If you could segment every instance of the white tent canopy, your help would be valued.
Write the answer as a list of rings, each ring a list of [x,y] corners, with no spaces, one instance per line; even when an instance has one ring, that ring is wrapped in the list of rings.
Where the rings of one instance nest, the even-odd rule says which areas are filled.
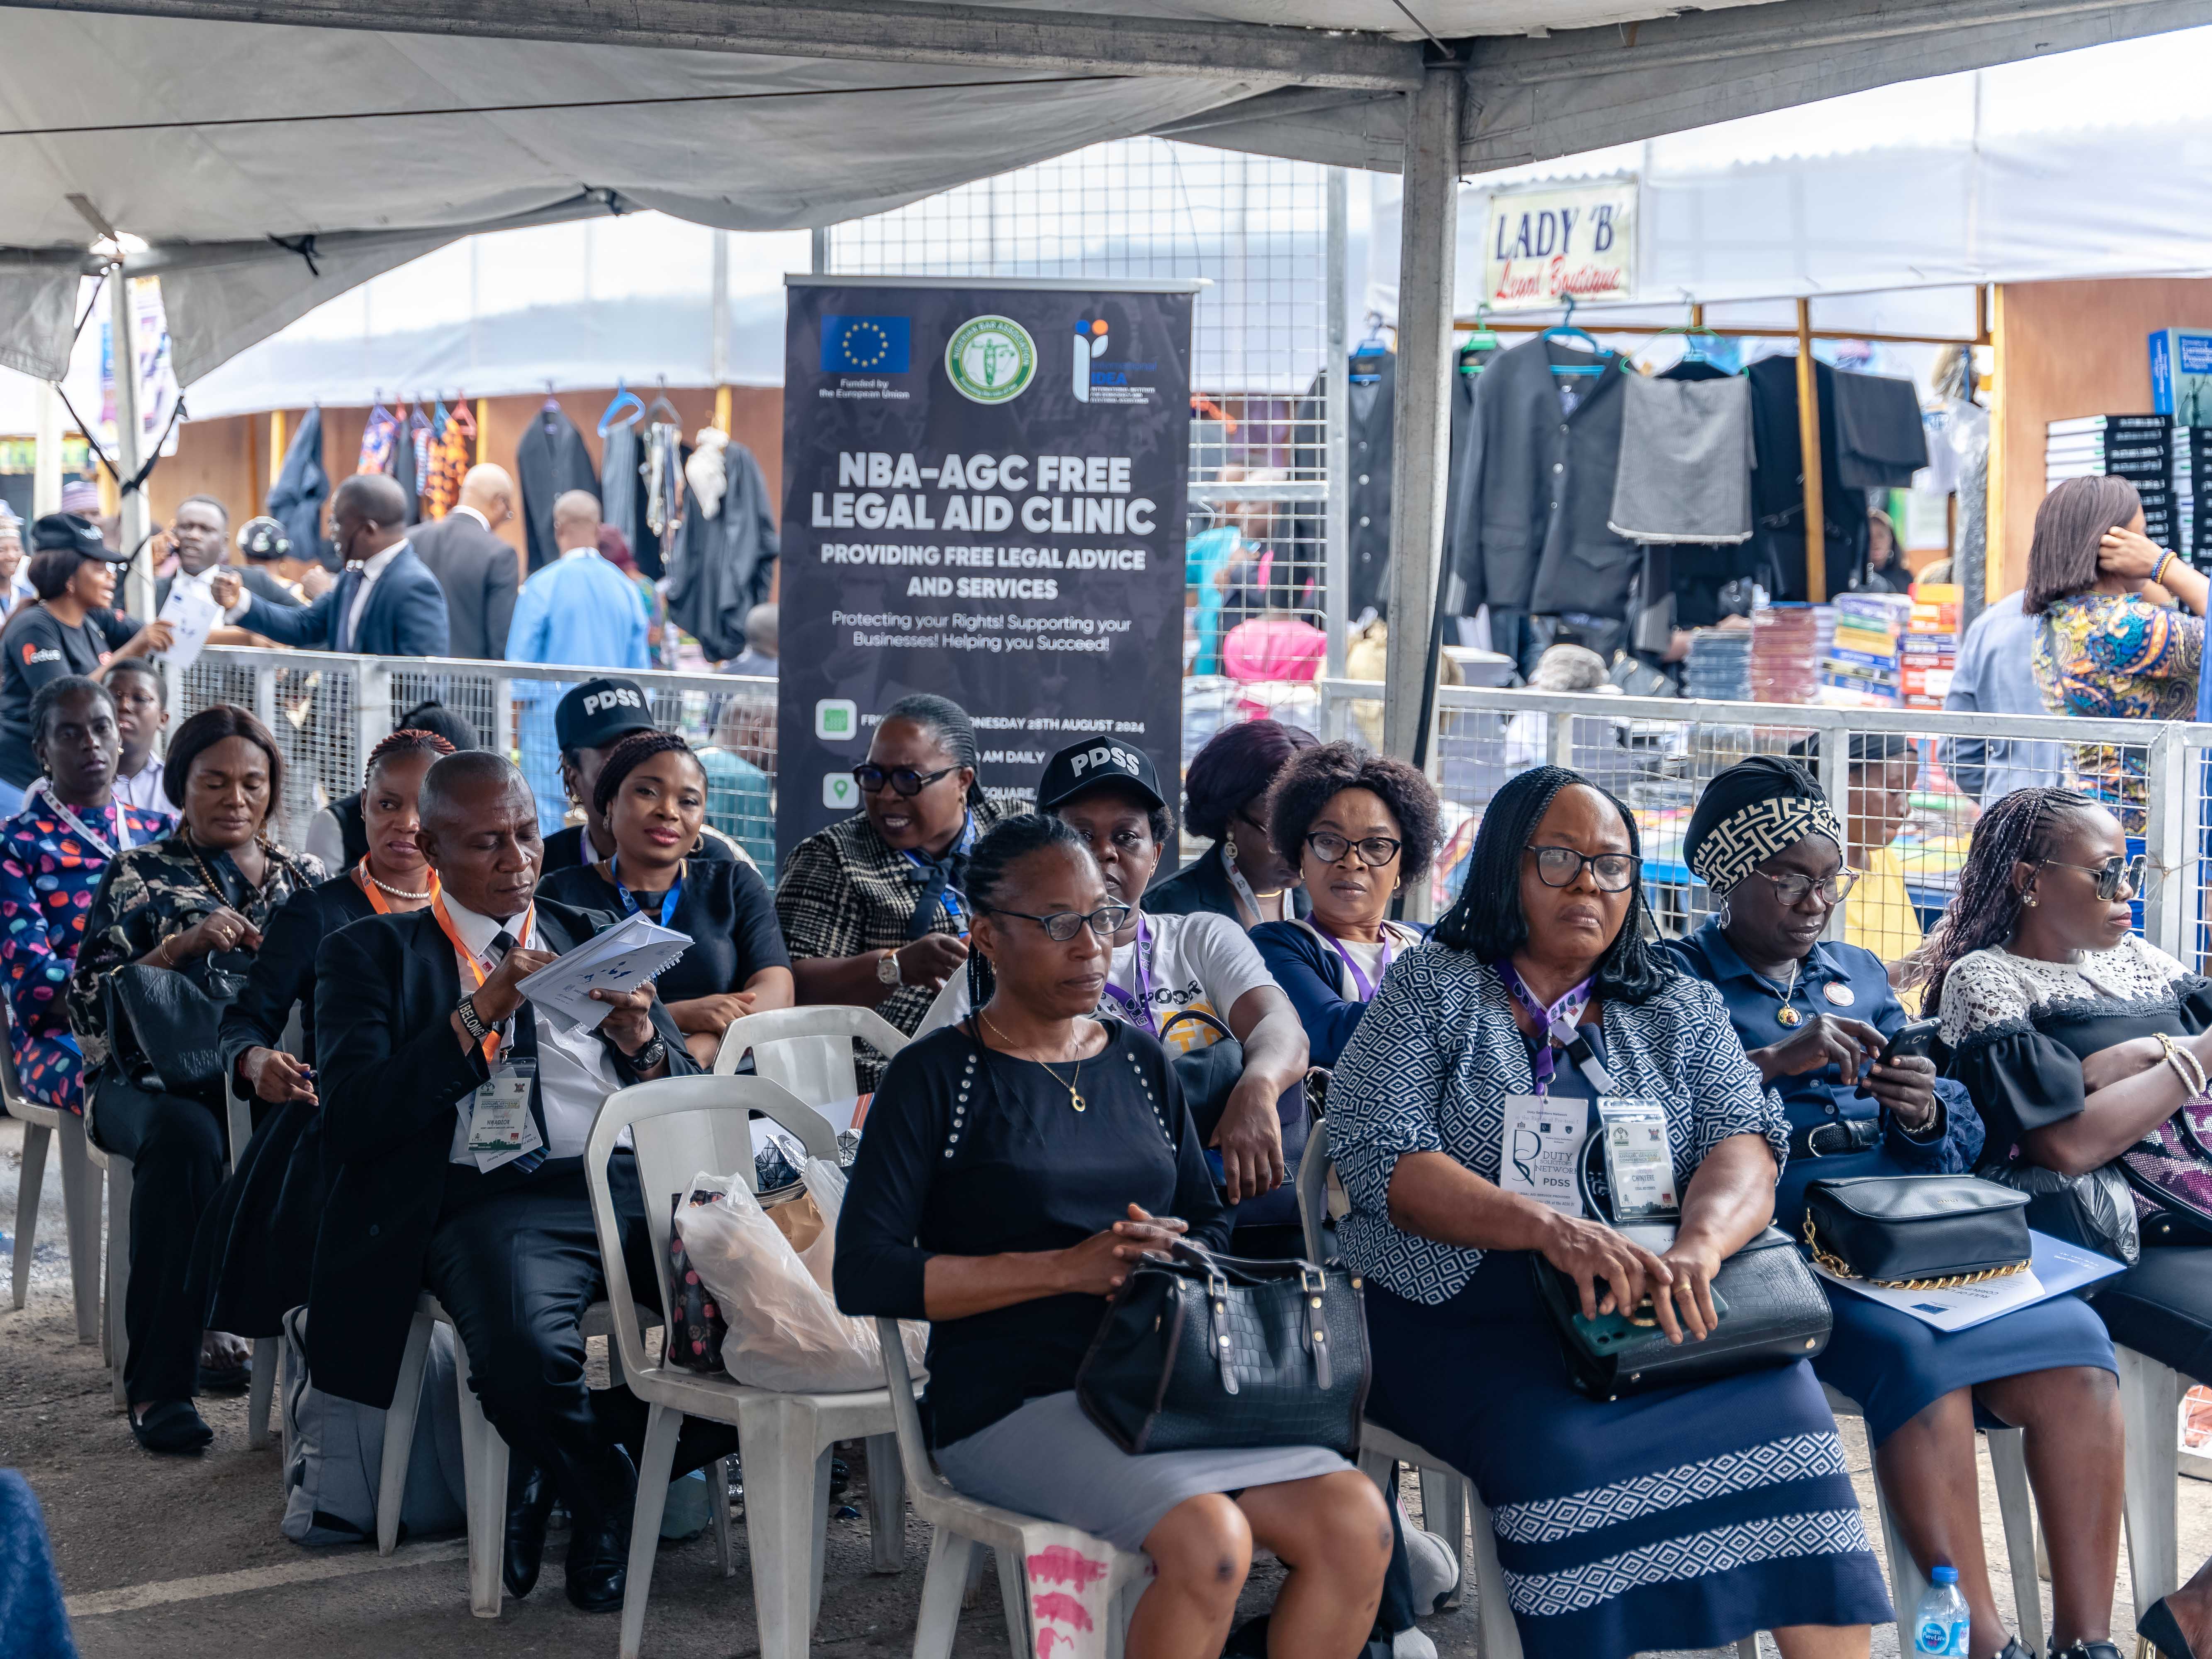
[[[572,0],[78,0],[9,9],[0,96],[0,363],[50,377],[63,373],[87,242],[106,227],[144,240],[128,268],[162,275],[178,371],[187,384],[325,299],[471,231],[651,207],[706,226],[761,231],[833,223],[1100,140],[1149,131],[1306,159],[1395,167],[1407,100],[1446,47],[1467,90],[1459,148],[1463,166],[1532,160],[1923,75],[2207,21],[2212,0],[2057,0],[2024,10],[2010,0],[1768,0],[1669,17],[1651,0],[1160,0],[1076,13],[1051,0],[994,7],[848,0],[638,0],[617,10]]]

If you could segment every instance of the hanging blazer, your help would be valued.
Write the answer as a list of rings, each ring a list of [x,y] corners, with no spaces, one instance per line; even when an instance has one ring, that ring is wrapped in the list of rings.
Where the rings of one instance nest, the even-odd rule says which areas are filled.
[[[556,407],[543,408],[532,416],[517,445],[516,461],[529,569],[533,573],[561,556],[553,526],[553,505],[560,495],[578,488],[601,495],[600,474],[576,426]]]
[[[308,1298],[311,1362],[318,1385],[333,1395],[383,1408],[391,1404],[432,1237],[451,1196],[514,1186],[532,1179],[509,1165],[484,1175],[449,1160],[459,1104],[489,1076],[479,1047],[461,1049],[449,1022],[462,990],[454,951],[430,909],[362,920],[325,938],[316,957],[316,1055],[321,1084],[325,1158],[331,1187],[316,1246]],[[549,949],[563,951],[592,937],[611,920],[538,898],[535,920]],[[671,1076],[699,1073],[664,1004],[654,1000],[651,1018],[667,1049]],[[517,1056],[536,1054],[535,1022],[518,1022]],[[638,1080],[626,1056],[608,1042],[615,1074],[626,1083]]]

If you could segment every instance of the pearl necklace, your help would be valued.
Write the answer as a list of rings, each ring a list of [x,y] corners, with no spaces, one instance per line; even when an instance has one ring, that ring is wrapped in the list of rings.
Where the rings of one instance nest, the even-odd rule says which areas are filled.
[[[387,896],[409,901],[427,902],[434,896],[428,889],[419,891],[410,891],[383,882],[374,875],[364,861],[361,870],[370,882]]]

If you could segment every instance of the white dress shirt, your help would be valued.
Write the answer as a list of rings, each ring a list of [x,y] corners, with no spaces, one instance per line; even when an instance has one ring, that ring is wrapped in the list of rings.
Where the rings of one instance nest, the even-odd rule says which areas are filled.
[[[488,532],[493,529],[486,515],[474,507],[465,505],[455,505],[447,516],[465,514],[477,520]]]
[[[590,1132],[604,1099],[623,1085],[597,1033],[580,1029],[564,1032],[552,1018],[539,1014],[534,1019],[538,1042],[538,1077],[548,1158],[581,1158]],[[495,964],[493,940],[520,919],[495,920],[474,912],[448,895],[444,901],[457,933],[489,972]],[[466,1144],[474,1092],[459,1100],[449,1161],[474,1166],[475,1160]],[[543,950],[550,948],[533,922],[531,937],[520,942],[525,948]],[[476,981],[465,963],[458,963],[465,991]],[[513,1020],[501,1027],[503,1053],[513,1036]]]
[[[126,775],[118,771],[112,786],[115,795],[132,806],[175,818],[176,810],[167,799],[161,787],[163,762],[158,756],[149,755],[144,765],[137,774]]]
[[[361,580],[347,616],[338,647],[340,650],[353,651],[361,621],[374,585],[407,544],[403,538],[369,558],[362,567]]]

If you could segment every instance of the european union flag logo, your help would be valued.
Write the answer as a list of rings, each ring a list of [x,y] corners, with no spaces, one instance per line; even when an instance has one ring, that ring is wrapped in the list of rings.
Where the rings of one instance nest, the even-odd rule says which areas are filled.
[[[910,319],[905,317],[824,315],[822,325],[821,370],[824,373],[860,373],[904,374],[910,368]]]

